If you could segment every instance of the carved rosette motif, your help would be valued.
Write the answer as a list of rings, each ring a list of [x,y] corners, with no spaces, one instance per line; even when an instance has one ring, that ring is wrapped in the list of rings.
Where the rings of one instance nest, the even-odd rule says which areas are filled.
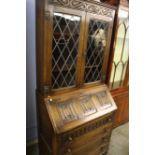
[[[49,0],[49,3],[52,4],[61,6],[66,7],[73,8],[71,9],[76,9],[92,13],[100,15],[104,15],[109,17],[113,17],[113,10],[109,8],[102,6],[90,3],[86,1],[80,0]]]
[[[71,1],[71,4],[72,8],[83,10],[87,9],[86,8],[86,4],[80,1],[78,1],[74,0],[76,1]]]
[[[100,8],[99,6],[91,5],[87,5],[87,7],[86,11],[99,14]]]
[[[67,5],[69,5],[69,1],[67,0],[57,0],[60,4],[65,5],[69,6]]]

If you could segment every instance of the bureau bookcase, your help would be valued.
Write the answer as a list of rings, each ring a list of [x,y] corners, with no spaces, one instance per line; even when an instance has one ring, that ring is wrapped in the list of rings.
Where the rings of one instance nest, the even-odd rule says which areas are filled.
[[[108,4],[96,1],[84,0],[38,0],[36,9],[37,9],[36,21],[37,29],[36,33],[37,45],[36,53],[37,57],[37,89],[36,93],[37,97],[39,130],[38,131],[39,135],[40,153],[52,155],[77,155],[81,154],[86,155],[101,155],[107,153],[110,139],[115,112],[117,108],[109,90],[106,84],[110,50],[114,19],[116,8]]]

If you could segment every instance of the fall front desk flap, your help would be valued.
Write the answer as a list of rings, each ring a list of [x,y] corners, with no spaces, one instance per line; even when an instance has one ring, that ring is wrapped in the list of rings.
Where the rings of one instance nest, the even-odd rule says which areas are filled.
[[[65,132],[69,130],[77,127],[83,124],[100,117],[112,112],[113,111],[117,109],[116,105],[109,91],[106,86],[99,86],[94,89],[91,88],[87,89],[81,89],[70,93],[66,93],[61,95],[52,96],[48,96],[45,100],[45,102],[50,119],[53,125],[53,127],[56,133],[58,133]]]

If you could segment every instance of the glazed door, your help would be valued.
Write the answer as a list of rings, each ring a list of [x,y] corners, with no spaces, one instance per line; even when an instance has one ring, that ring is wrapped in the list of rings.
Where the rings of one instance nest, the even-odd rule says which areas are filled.
[[[81,80],[81,84],[85,85],[90,84],[98,84],[105,81],[106,77],[107,67],[108,62],[109,50],[111,39],[111,35],[113,22],[112,18],[108,17],[101,16],[93,14],[87,13],[86,20],[85,40],[84,41],[83,60],[82,71]]]
[[[118,14],[117,32],[117,34],[114,46],[114,55],[112,65],[111,75],[110,78],[109,87],[112,89],[120,88],[128,85],[128,75],[129,67],[128,69],[129,61],[129,20],[128,18],[129,14],[128,9],[121,9],[120,7]]]
[[[75,10],[62,8],[58,7],[54,7],[53,9],[51,30],[52,34],[52,44],[51,55],[52,61],[51,59],[52,64],[51,73],[51,88],[55,90],[73,87],[75,87],[79,85],[79,74],[80,62],[81,64],[79,57],[81,55],[83,44],[83,38],[85,17],[85,13],[81,11],[77,11]]]

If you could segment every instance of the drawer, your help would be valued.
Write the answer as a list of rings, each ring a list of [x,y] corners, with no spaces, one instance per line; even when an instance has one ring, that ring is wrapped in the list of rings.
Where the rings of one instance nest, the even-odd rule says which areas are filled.
[[[76,155],[82,153],[83,151],[89,153],[87,152],[91,151],[93,147],[93,151],[94,150],[99,146],[103,144],[108,144],[110,139],[111,132],[111,128],[102,128],[98,129],[98,130],[88,134],[84,135],[83,137],[77,138],[73,141],[69,143],[67,144],[69,145],[64,145],[62,151],[62,153],[73,152],[71,153]]]
[[[89,142],[94,140],[99,139],[102,137],[104,137],[111,134],[111,128],[104,128],[102,127],[94,131],[90,132],[86,134],[81,137],[75,139],[67,145],[70,145],[73,149],[76,148],[77,146],[80,147],[81,147],[88,144]]]
[[[65,133],[61,138],[61,143],[62,141],[61,148],[61,155],[68,154],[73,154],[77,155],[79,154],[81,155],[83,151],[88,153],[90,149],[91,150],[94,151],[99,146],[105,143],[108,144],[110,139],[111,132],[112,126],[113,115],[108,115],[107,117],[101,118],[89,124],[82,126],[81,127],[77,129],[72,131],[73,132]],[[93,150],[91,149],[94,148]]]
[[[96,139],[92,141],[90,142],[92,143],[87,144],[80,148],[74,148],[76,149],[69,148],[65,151],[64,152],[63,154],[68,155],[98,155],[102,153],[107,151],[108,147],[108,143],[109,144],[107,140],[105,143],[104,139],[109,139],[109,137],[105,137],[105,138]]]
[[[63,145],[71,141],[73,141],[77,138],[83,137],[85,135],[91,133],[91,132],[96,130],[97,132],[98,128],[100,130],[102,128],[111,127],[113,120],[113,118],[114,114],[112,114],[114,113],[110,114],[103,118],[101,118],[91,122],[92,123],[89,123],[78,128],[70,131],[71,132],[64,133],[61,137],[62,145]]]
[[[107,154],[108,150],[108,146],[110,145],[106,144],[108,145],[102,145],[97,147],[89,153],[86,155],[105,155],[106,152]]]

